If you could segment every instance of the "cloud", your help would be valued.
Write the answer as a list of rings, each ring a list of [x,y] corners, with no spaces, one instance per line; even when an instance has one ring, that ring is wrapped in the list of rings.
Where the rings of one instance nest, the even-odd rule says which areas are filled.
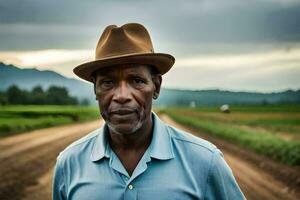
[[[285,88],[300,88],[299,79],[300,49],[300,0],[254,0],[250,1],[230,0],[223,1],[211,0],[175,0],[171,2],[166,0],[141,1],[135,0],[115,0],[109,1],[101,0],[97,1],[91,0],[84,1],[76,0],[54,0],[50,1],[30,0],[25,2],[21,0],[1,0],[0,5],[0,60],[23,67],[35,67],[53,70],[73,78],[72,70],[76,65],[92,59],[94,49],[101,33],[107,25],[112,24],[120,25],[130,22],[136,22],[144,24],[150,33],[156,52],[169,53],[176,57],[176,65],[165,77],[164,84],[169,87],[196,88],[207,88],[216,87],[232,89],[265,90],[277,90]]]
[[[194,67],[198,68],[198,67],[218,70],[222,68],[230,69],[231,68],[235,69],[236,67],[241,68],[248,68],[267,67],[271,66],[275,64],[280,64],[288,62],[298,63],[300,68],[300,48],[289,50],[286,49],[276,50],[267,52],[249,53],[245,54],[219,55],[205,55],[201,56],[201,55],[197,56],[181,58],[176,59],[178,60],[176,64],[179,67]]]
[[[11,63],[15,64],[22,67],[30,67],[37,66],[42,68],[43,67],[51,65],[57,65],[72,61],[73,62],[84,62],[90,60],[92,60],[92,56],[94,52],[90,50],[72,50],[53,49],[49,50],[34,51],[18,52],[10,52],[12,51],[6,52],[0,52],[0,60],[3,60],[4,62]]]
[[[173,69],[163,77],[163,87],[172,88],[191,89],[195,89],[199,90],[204,89],[218,89],[240,91],[252,91],[267,92],[282,91],[288,89],[294,89],[296,90],[300,88],[300,83],[299,79],[300,73],[300,68],[297,66],[290,66],[286,68],[284,67],[277,67],[274,69],[257,70],[249,69],[247,71],[243,70],[222,69],[217,71],[215,70],[196,68],[192,67],[180,68],[175,68]]]
[[[57,0],[49,1],[30,0],[25,3],[20,0],[2,0],[0,4],[0,41],[2,50],[36,49],[59,48],[89,48],[94,47],[93,41],[97,40],[101,31],[109,24],[121,25],[128,22],[136,22],[143,23],[149,30],[155,43],[163,44],[162,48],[167,48],[165,44],[180,45],[232,43],[238,44],[249,43],[300,42],[300,37],[300,13],[300,2],[292,0],[255,0],[246,2],[238,0],[217,1],[209,0],[175,0],[171,2],[166,0],[142,1],[87,1],[69,0],[61,1]],[[180,48],[174,51],[180,52]]]
[[[50,49],[52,50],[29,51],[0,51],[0,60],[8,64],[13,64],[17,66],[23,68],[30,68],[34,67],[41,70],[52,70],[62,74],[68,77],[75,77],[72,71],[74,67],[85,62],[93,60],[94,51],[90,50],[82,49],[77,50],[57,49]]]
[[[166,74],[163,84],[165,87],[176,88],[205,89],[218,88],[242,91],[260,91],[264,92],[277,91],[288,89],[300,89],[300,48],[296,48],[294,49],[279,49],[266,52],[223,55],[205,55],[193,57],[177,58],[176,65],[170,72]]]
[[[217,88],[235,90],[262,91],[264,92],[284,90],[285,89],[296,89],[300,88],[300,46],[298,47],[283,49],[277,49],[265,52],[232,54],[224,55],[220,54],[212,55],[200,55],[193,57],[177,57],[175,65],[164,77],[163,86],[171,88],[200,89]],[[35,66],[39,69],[44,70],[46,69],[53,70],[68,77],[77,78],[72,71],[74,67],[85,62],[93,60],[94,50],[79,49],[75,50],[69,49],[60,50],[54,49],[49,50],[35,51],[25,52],[14,52],[8,51],[4,52],[0,52],[0,59],[8,63],[14,64],[23,68],[30,68]]]

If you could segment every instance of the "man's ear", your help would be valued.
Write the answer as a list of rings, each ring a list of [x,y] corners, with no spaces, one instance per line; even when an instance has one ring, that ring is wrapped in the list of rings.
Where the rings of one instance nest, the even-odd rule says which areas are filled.
[[[161,87],[162,81],[162,77],[159,73],[158,75],[153,76],[153,81],[155,88],[154,87],[153,99],[157,99],[159,95]]]
[[[94,77],[91,77],[93,84],[94,92],[96,100],[98,100],[96,93],[96,81]]]
[[[94,82],[94,89],[95,99],[98,100],[96,93],[96,84]]]

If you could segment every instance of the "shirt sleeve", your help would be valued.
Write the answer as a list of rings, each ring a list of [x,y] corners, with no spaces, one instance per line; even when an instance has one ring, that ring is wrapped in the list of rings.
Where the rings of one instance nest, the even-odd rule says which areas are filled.
[[[60,156],[58,156],[56,164],[54,170],[53,179],[52,196],[52,200],[67,200],[65,193],[65,187],[64,176],[63,167],[60,161]]]
[[[223,155],[221,151],[217,149],[214,153],[211,162],[211,164],[207,180],[207,183],[205,197],[206,200],[242,200],[246,199],[239,187],[236,181],[230,168],[224,159]]]

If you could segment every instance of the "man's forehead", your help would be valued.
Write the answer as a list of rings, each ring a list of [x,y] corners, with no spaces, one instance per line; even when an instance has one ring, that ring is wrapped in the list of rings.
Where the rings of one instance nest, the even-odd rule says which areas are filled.
[[[100,76],[104,76],[117,73],[151,73],[151,66],[147,65],[135,64],[128,64],[124,65],[118,65],[104,68],[96,71],[95,74],[95,75],[99,77]]]

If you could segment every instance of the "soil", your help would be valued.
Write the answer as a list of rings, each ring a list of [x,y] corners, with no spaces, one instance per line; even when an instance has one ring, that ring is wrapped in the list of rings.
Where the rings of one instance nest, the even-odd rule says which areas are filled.
[[[98,120],[92,122],[82,123],[74,125],[69,125],[43,129],[38,130],[22,134],[1,139],[0,144],[0,200],[18,200],[22,199],[39,200],[41,199],[46,200],[51,199],[52,172],[58,155],[64,148],[75,140],[83,136],[89,132],[98,128],[101,126],[102,121]]]
[[[46,200],[51,200],[51,194],[52,174],[57,155],[69,144],[75,140],[85,135],[89,132],[100,127],[103,122],[99,120],[91,122],[43,129],[1,139],[0,142],[0,200],[37,200],[41,199]],[[300,199],[300,174],[299,169],[288,167],[244,149],[240,147],[210,136],[202,132],[196,131],[178,124],[165,115],[160,117],[167,123],[171,125],[187,131],[210,141],[220,148],[224,154],[226,160],[230,166],[241,188],[248,200],[261,200],[268,199],[277,200],[282,199],[289,200]]]

